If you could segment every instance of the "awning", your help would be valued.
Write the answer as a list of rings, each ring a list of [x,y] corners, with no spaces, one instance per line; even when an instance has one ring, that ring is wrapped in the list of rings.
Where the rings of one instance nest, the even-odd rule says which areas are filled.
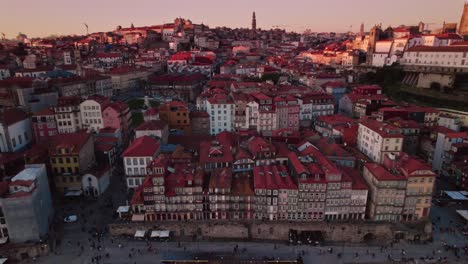
[[[164,230],[160,232],[160,237],[163,238],[168,238],[169,237],[169,233],[171,233],[167,230]]]
[[[135,234],[135,238],[143,238],[145,235],[146,231],[144,230],[137,230]]]
[[[74,197],[81,196],[82,192],[81,190],[69,190],[71,191],[67,191],[65,194],[65,197]]]
[[[6,258],[0,258],[0,264],[2,264],[6,263],[8,259]]]
[[[134,214],[132,217],[132,221],[144,221],[145,216],[142,214]]]
[[[4,244],[7,243],[8,239],[8,237],[2,237],[4,238],[0,238],[0,244]],[[1,261],[0,263],[1,264]]]
[[[445,191],[445,192],[451,199],[456,200],[468,200],[468,198],[461,193],[456,191]]]
[[[128,213],[130,209],[130,206],[119,206],[116,212],[119,213]]]
[[[468,210],[456,210],[456,211],[461,217],[465,219],[465,221],[468,221]]]
[[[162,231],[156,230],[154,231],[152,231],[150,237],[152,238],[156,238],[160,237],[160,232]]]

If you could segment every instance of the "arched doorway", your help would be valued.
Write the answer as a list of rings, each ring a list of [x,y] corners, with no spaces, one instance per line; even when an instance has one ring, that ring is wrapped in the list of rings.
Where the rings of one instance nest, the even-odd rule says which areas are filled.
[[[376,236],[372,233],[369,233],[365,234],[363,238],[363,242],[368,243],[369,243],[373,242],[376,238]]]

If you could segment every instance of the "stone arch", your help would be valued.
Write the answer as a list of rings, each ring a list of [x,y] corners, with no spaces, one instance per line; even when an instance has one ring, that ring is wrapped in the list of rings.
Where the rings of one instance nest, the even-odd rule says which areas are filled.
[[[375,234],[371,232],[367,233],[363,236],[363,242],[369,243],[370,242],[374,241],[376,238]]]

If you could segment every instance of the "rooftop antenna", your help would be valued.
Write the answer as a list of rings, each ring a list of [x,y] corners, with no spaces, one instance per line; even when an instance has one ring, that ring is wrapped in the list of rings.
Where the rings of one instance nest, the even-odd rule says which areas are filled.
[[[87,37],[89,34],[88,29],[88,25],[85,23],[83,23],[86,28],[86,33]]]

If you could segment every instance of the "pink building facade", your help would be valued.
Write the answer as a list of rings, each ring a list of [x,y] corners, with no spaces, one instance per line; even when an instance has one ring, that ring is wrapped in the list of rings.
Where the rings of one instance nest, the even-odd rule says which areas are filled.
[[[124,140],[127,137],[129,128],[131,121],[131,113],[129,108],[127,104],[123,102],[112,102],[105,107],[102,114],[103,116],[103,121],[104,127],[108,127],[117,129],[121,129]]]

